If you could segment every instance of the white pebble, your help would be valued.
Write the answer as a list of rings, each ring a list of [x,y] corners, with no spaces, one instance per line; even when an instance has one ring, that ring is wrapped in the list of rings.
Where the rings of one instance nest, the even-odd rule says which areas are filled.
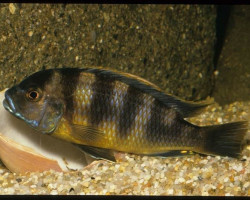
[[[240,165],[241,166],[237,167],[236,171],[239,172],[244,168]]]
[[[8,188],[8,190],[9,194],[13,194],[15,191],[15,189],[13,188]]]
[[[53,190],[49,193],[52,195],[57,195],[58,193],[58,191],[57,190]]]
[[[242,186],[245,188],[247,188],[250,184],[249,182],[247,182]]]
[[[208,196],[209,195],[208,192],[202,192],[202,196]]]
[[[84,186],[85,187],[89,187],[89,182],[85,182],[81,184]]]
[[[110,188],[111,190],[115,190],[116,188],[116,186],[115,185],[111,185]]]
[[[29,38],[30,37],[33,35],[33,31],[29,31],[28,34]]]
[[[222,119],[223,118],[219,117],[217,118],[217,122],[222,123]]]
[[[174,190],[172,189],[168,189],[167,192],[169,195],[173,195]]]
[[[215,76],[218,76],[219,75],[219,71],[217,70],[215,70],[214,73]]]
[[[193,180],[187,180],[186,182],[187,184],[193,182]]]
[[[208,163],[208,160],[203,160],[199,163],[206,164]]]
[[[242,170],[242,168],[243,170],[242,165],[238,165],[240,166],[232,166],[233,169],[238,172]]]
[[[227,176],[224,180],[224,182],[228,182],[229,178]]]
[[[222,158],[219,156],[214,157],[218,160],[220,160]]]
[[[211,187],[212,189],[216,189],[216,188],[213,184]]]
[[[146,180],[149,180],[151,177],[151,175],[148,175],[144,176],[145,181]]]
[[[181,177],[180,179],[179,177],[179,182],[181,183],[185,182],[185,179]]]
[[[9,6],[9,10],[11,14],[14,14],[16,10],[16,8],[14,4],[12,3],[10,3]]]

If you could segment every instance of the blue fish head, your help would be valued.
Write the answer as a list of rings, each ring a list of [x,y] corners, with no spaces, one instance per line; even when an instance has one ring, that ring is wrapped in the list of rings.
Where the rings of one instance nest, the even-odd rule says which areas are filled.
[[[25,122],[33,128],[45,134],[52,133],[56,128],[63,114],[63,104],[60,100],[55,98],[45,92],[44,87],[42,87],[34,79],[29,78],[20,83],[20,84],[9,89],[5,93],[5,98],[3,102],[3,105],[7,111],[9,111],[11,114]]]

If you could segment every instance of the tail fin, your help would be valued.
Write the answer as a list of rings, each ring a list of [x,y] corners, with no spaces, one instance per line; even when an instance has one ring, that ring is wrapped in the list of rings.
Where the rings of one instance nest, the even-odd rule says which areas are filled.
[[[246,134],[248,125],[247,121],[242,121],[240,122],[236,122],[219,125],[210,126],[205,128],[205,132],[206,138],[204,150],[206,153],[214,155],[228,156],[230,157],[239,158],[244,147],[245,144],[246,146],[246,140],[245,142],[244,138]]]

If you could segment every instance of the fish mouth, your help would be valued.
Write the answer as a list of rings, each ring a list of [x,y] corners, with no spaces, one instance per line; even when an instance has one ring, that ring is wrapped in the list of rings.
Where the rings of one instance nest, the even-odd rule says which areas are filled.
[[[20,114],[19,113],[18,111],[17,113],[17,109],[13,102],[9,96],[5,95],[5,99],[3,101],[3,105],[6,110],[16,117],[20,119],[24,120],[24,117]]]
[[[8,103],[10,102],[6,99],[3,100],[3,105],[6,110],[13,114],[14,114],[15,110],[16,111],[15,107],[13,103]]]

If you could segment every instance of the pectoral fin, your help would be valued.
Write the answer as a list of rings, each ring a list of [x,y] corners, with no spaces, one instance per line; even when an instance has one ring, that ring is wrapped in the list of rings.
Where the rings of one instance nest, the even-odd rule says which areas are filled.
[[[101,148],[89,146],[76,144],[76,146],[77,146],[83,151],[93,157],[97,159],[104,159],[109,161],[116,162],[116,160],[114,156],[114,152],[112,150],[108,149]]]
[[[103,140],[105,139],[105,135],[104,132],[92,126],[81,125],[73,124],[71,125],[72,129],[72,133],[71,133],[73,137],[80,141],[84,142],[83,141],[87,144],[93,144],[98,140]]]
[[[78,143],[93,145],[98,141],[105,141],[106,139],[104,132],[92,126],[81,125],[75,124],[71,124],[72,130],[72,136],[80,142]],[[107,149],[96,147],[86,145],[78,144],[74,144],[78,147],[83,151],[93,157],[97,159],[103,159],[111,161],[116,162],[113,151],[109,149]]]

